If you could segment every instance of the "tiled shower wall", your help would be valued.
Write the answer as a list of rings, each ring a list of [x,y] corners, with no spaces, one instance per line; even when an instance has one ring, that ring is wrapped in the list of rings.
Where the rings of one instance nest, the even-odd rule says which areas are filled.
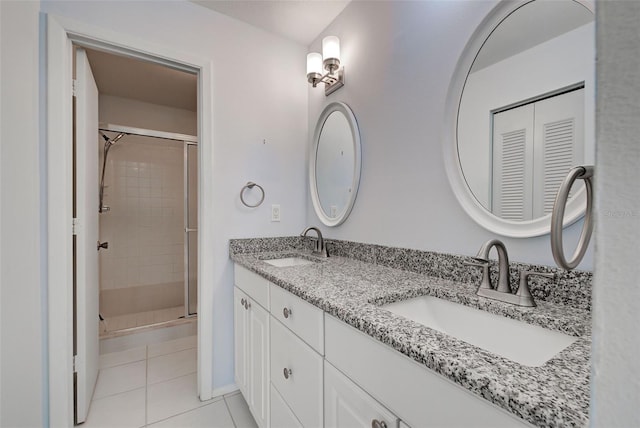
[[[111,210],[100,215],[100,241],[109,241],[109,249],[100,251],[100,308],[102,316],[112,316],[179,306],[184,303],[184,212],[183,143],[147,137],[127,135],[111,147],[106,168],[104,202]]]

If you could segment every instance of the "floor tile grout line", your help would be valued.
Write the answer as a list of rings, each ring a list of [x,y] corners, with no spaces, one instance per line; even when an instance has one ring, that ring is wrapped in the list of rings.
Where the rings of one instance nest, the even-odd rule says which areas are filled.
[[[153,356],[148,357],[148,359],[152,359],[165,356],[167,355],[171,355],[180,352],[189,351],[187,350],[196,349],[197,351],[197,346],[198,345],[187,348],[181,349],[179,350]]]
[[[146,359],[146,355],[145,358],[142,358],[130,361],[117,364],[112,366],[100,367],[99,370],[111,369],[112,368],[118,367],[129,364],[140,362],[145,360]]]
[[[97,398],[93,397],[91,401],[99,401],[104,399],[109,398],[122,394],[127,393],[141,389],[145,387],[146,386],[138,386],[133,388],[102,396]]]
[[[153,425],[181,415],[187,414],[217,403],[223,400],[222,396],[217,399],[211,399],[212,401],[205,404],[189,410],[181,411],[177,413],[147,424],[147,426]],[[225,401],[225,405],[226,407],[226,403]]]
[[[197,374],[197,371],[193,371],[188,373],[179,375],[177,376],[152,383],[148,383],[147,381],[147,386],[154,386],[159,384],[177,379],[195,374]]]
[[[225,396],[223,396],[223,400],[224,402],[230,417],[235,428],[238,428],[234,418],[227,401]]]

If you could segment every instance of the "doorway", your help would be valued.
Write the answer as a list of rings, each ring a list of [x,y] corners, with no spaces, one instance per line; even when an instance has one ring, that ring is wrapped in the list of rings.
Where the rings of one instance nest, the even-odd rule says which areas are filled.
[[[213,236],[213,64],[211,59],[170,49],[127,34],[111,32],[102,28],[47,14],[46,21],[46,84],[46,138],[44,149],[46,153],[46,237],[47,293],[48,361],[47,365],[49,424],[67,426],[73,424],[73,381],[74,375],[73,340],[73,293],[72,238],[73,234],[72,213],[72,158],[70,141],[73,135],[72,121],[73,115],[71,102],[73,65],[73,44],[162,64],[174,69],[197,73],[198,89],[198,228],[198,259],[209,260],[214,258],[212,242]],[[198,263],[198,294],[197,387],[199,399],[204,400],[229,391],[213,388],[213,287],[202,287],[215,281],[212,263]]]
[[[181,332],[194,338],[197,309],[197,238],[198,202],[197,75],[120,55],[74,46],[72,181],[73,245],[73,291],[74,423],[82,423],[87,419],[95,390],[103,390],[100,374],[99,354],[111,353],[116,346],[121,351],[176,337]],[[104,340],[135,334],[136,338],[103,347]],[[193,329],[169,329],[186,323],[192,324]],[[161,328],[155,336],[141,333]],[[195,371],[195,353],[193,349],[193,367]]]

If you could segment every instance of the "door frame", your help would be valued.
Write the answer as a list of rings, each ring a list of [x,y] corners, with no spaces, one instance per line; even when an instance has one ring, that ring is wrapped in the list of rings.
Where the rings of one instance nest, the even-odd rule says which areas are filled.
[[[164,65],[198,74],[198,251],[198,352],[197,361],[198,393],[202,401],[213,397],[213,286],[206,287],[202,284],[213,284],[214,273],[213,264],[201,262],[213,258],[213,64],[211,60],[175,51],[134,37],[85,24],[74,20],[49,14],[46,18],[47,83],[46,88],[46,158],[47,196],[46,207],[47,221],[46,230],[48,314],[48,395],[49,425],[54,426],[73,426],[72,297],[72,224],[71,200],[72,196],[71,155],[72,121],[72,44],[152,61]]]

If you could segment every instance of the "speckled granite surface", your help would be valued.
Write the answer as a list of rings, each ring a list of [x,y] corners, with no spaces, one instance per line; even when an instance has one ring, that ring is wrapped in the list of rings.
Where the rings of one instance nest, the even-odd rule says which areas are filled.
[[[268,265],[263,259],[278,258],[307,251],[308,242],[299,238],[273,239],[231,240],[230,253],[232,260],[307,301],[486,399],[535,425],[557,427],[588,425],[591,332],[589,311],[576,307],[537,299],[538,308],[523,308],[475,296],[476,285],[416,272],[387,266],[389,256],[382,264],[376,249],[365,246],[349,249],[358,252],[359,257],[350,258],[337,256],[338,250],[334,245],[332,257],[309,265],[281,268]],[[578,340],[541,367],[524,366],[384,310],[379,305],[420,295],[431,295],[576,336]],[[438,264],[449,266],[452,256],[427,253],[434,261],[427,269],[447,269],[432,266]],[[404,254],[405,250],[393,249],[391,253]],[[456,274],[465,279],[468,271]],[[344,247],[355,245],[338,241]],[[362,257],[378,264],[364,262]]]

